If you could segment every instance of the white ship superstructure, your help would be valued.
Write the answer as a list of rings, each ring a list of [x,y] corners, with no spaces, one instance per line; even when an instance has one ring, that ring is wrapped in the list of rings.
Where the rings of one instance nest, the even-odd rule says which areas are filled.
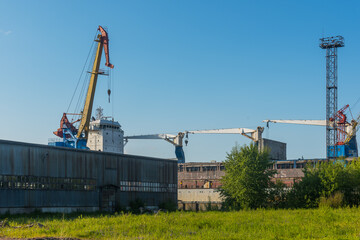
[[[124,143],[123,139],[124,135],[124,131],[121,129],[121,125],[116,121],[110,120],[106,117],[101,117],[101,118],[90,122],[88,139],[87,143],[87,147],[91,150],[109,152],[115,153],[119,153],[123,154],[124,150]]]

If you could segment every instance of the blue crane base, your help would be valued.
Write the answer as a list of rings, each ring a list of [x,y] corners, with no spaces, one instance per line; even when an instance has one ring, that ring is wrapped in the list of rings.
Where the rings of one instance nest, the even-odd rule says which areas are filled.
[[[59,147],[63,147],[79,149],[89,149],[86,145],[87,141],[84,139],[72,140],[74,139],[69,139],[62,142],[49,142],[48,145],[53,146]]]
[[[183,147],[181,146],[175,146],[175,153],[177,160],[178,158],[178,163],[185,163],[185,155],[183,149]]]
[[[356,138],[355,137],[351,139],[349,143],[345,145],[329,146],[327,149],[327,155],[329,158],[354,157],[358,157],[358,153],[357,144]]]

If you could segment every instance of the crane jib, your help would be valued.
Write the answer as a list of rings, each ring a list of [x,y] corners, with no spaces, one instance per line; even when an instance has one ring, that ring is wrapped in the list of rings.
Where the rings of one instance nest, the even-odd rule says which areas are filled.
[[[96,53],[91,73],[91,75],[84,106],[83,110],[80,115],[81,115],[79,129],[72,127],[68,124],[71,127],[64,129],[66,132],[66,136],[72,136],[71,139],[64,139],[64,145],[67,146],[77,148],[86,148],[86,144],[88,136],[91,115],[98,76],[99,74],[103,74],[103,71],[99,71],[102,54],[102,50],[104,49],[106,61],[105,66],[106,66],[112,69],[114,68],[114,65],[110,63],[109,50],[109,40],[107,31],[103,27],[99,26],[97,30],[101,32],[94,41],[97,42],[97,46]],[[54,132],[56,136],[63,135],[61,131],[58,130],[57,132]],[[110,95],[111,91],[109,88],[108,92],[109,98],[110,102]],[[71,142],[71,144],[66,144],[65,140]],[[62,127],[66,124],[62,124]]]

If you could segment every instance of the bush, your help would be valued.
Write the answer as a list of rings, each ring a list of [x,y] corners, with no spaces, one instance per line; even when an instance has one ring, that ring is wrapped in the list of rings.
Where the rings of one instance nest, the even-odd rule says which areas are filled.
[[[322,206],[334,207],[347,206],[360,206],[360,162],[356,159],[351,162],[347,162],[343,160],[337,160],[319,163],[314,166],[307,166],[304,170],[304,176],[300,182],[294,183],[292,190],[287,195],[287,206],[291,208],[312,208]]]
[[[144,208],[144,202],[140,199],[138,198],[133,201],[132,201],[129,203],[130,211],[131,212],[135,214],[140,214],[141,212],[141,208]]]
[[[269,191],[269,195],[267,201],[267,207],[270,208],[276,208],[274,209],[282,208],[286,207],[286,197],[287,193],[286,186],[282,181],[277,179],[275,183],[271,182],[270,184]]]
[[[167,211],[172,212],[177,210],[177,203],[171,200],[168,200],[164,202],[160,204],[159,203],[159,208]]]
[[[327,198],[325,197],[321,197],[320,200],[319,207],[323,207],[338,208],[343,207],[344,194],[340,192],[336,192],[336,193]]]

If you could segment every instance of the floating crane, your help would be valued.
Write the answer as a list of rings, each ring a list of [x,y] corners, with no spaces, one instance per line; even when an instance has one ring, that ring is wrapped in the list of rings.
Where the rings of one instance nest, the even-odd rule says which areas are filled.
[[[176,135],[170,134],[154,134],[146,135],[126,136],[124,137],[125,143],[130,139],[162,139],[170,143],[175,146],[175,153],[177,160],[178,158],[178,163],[185,163],[185,156],[183,148],[183,141],[185,137],[185,145],[189,144],[188,143],[188,135],[191,134],[240,134],[250,139],[256,143],[262,138],[262,133],[264,129],[263,127],[257,127],[256,130],[245,128],[236,128],[222,129],[206,130],[202,130],[188,131],[180,132]]]
[[[106,75],[104,71],[100,70],[100,65],[102,54],[103,49],[104,49],[106,60],[105,66],[111,69],[115,67],[110,63],[109,50],[109,41],[107,32],[105,31],[103,27],[99,26],[98,29],[99,33],[94,41],[98,43],[95,58],[93,64],[92,71],[90,72],[91,76],[87,92],[84,106],[83,111],[79,114],[75,114],[80,116],[78,120],[71,122],[68,120],[67,115],[74,115],[74,114],[65,113],[64,112],[60,122],[60,128],[53,133],[58,137],[63,138],[63,142],[60,142],[60,144],[54,144],[57,146],[62,146],[66,147],[84,149],[88,149],[86,145],[88,137],[90,120],[91,116],[95,92],[97,83],[98,75]],[[80,123],[78,130],[73,124],[77,122],[81,122]],[[111,92],[109,88],[108,92],[109,98]]]
[[[269,127],[269,123],[277,123],[300,124],[305,125],[324,126],[328,126],[332,127],[336,126],[337,132],[337,142],[333,145],[327,147],[327,155],[332,158],[341,157],[358,157],[358,151],[356,137],[356,133],[359,127],[360,114],[356,120],[352,120],[349,124],[345,112],[349,105],[345,105],[345,106],[336,112],[333,117],[329,118],[329,121],[323,120],[264,120]]]

